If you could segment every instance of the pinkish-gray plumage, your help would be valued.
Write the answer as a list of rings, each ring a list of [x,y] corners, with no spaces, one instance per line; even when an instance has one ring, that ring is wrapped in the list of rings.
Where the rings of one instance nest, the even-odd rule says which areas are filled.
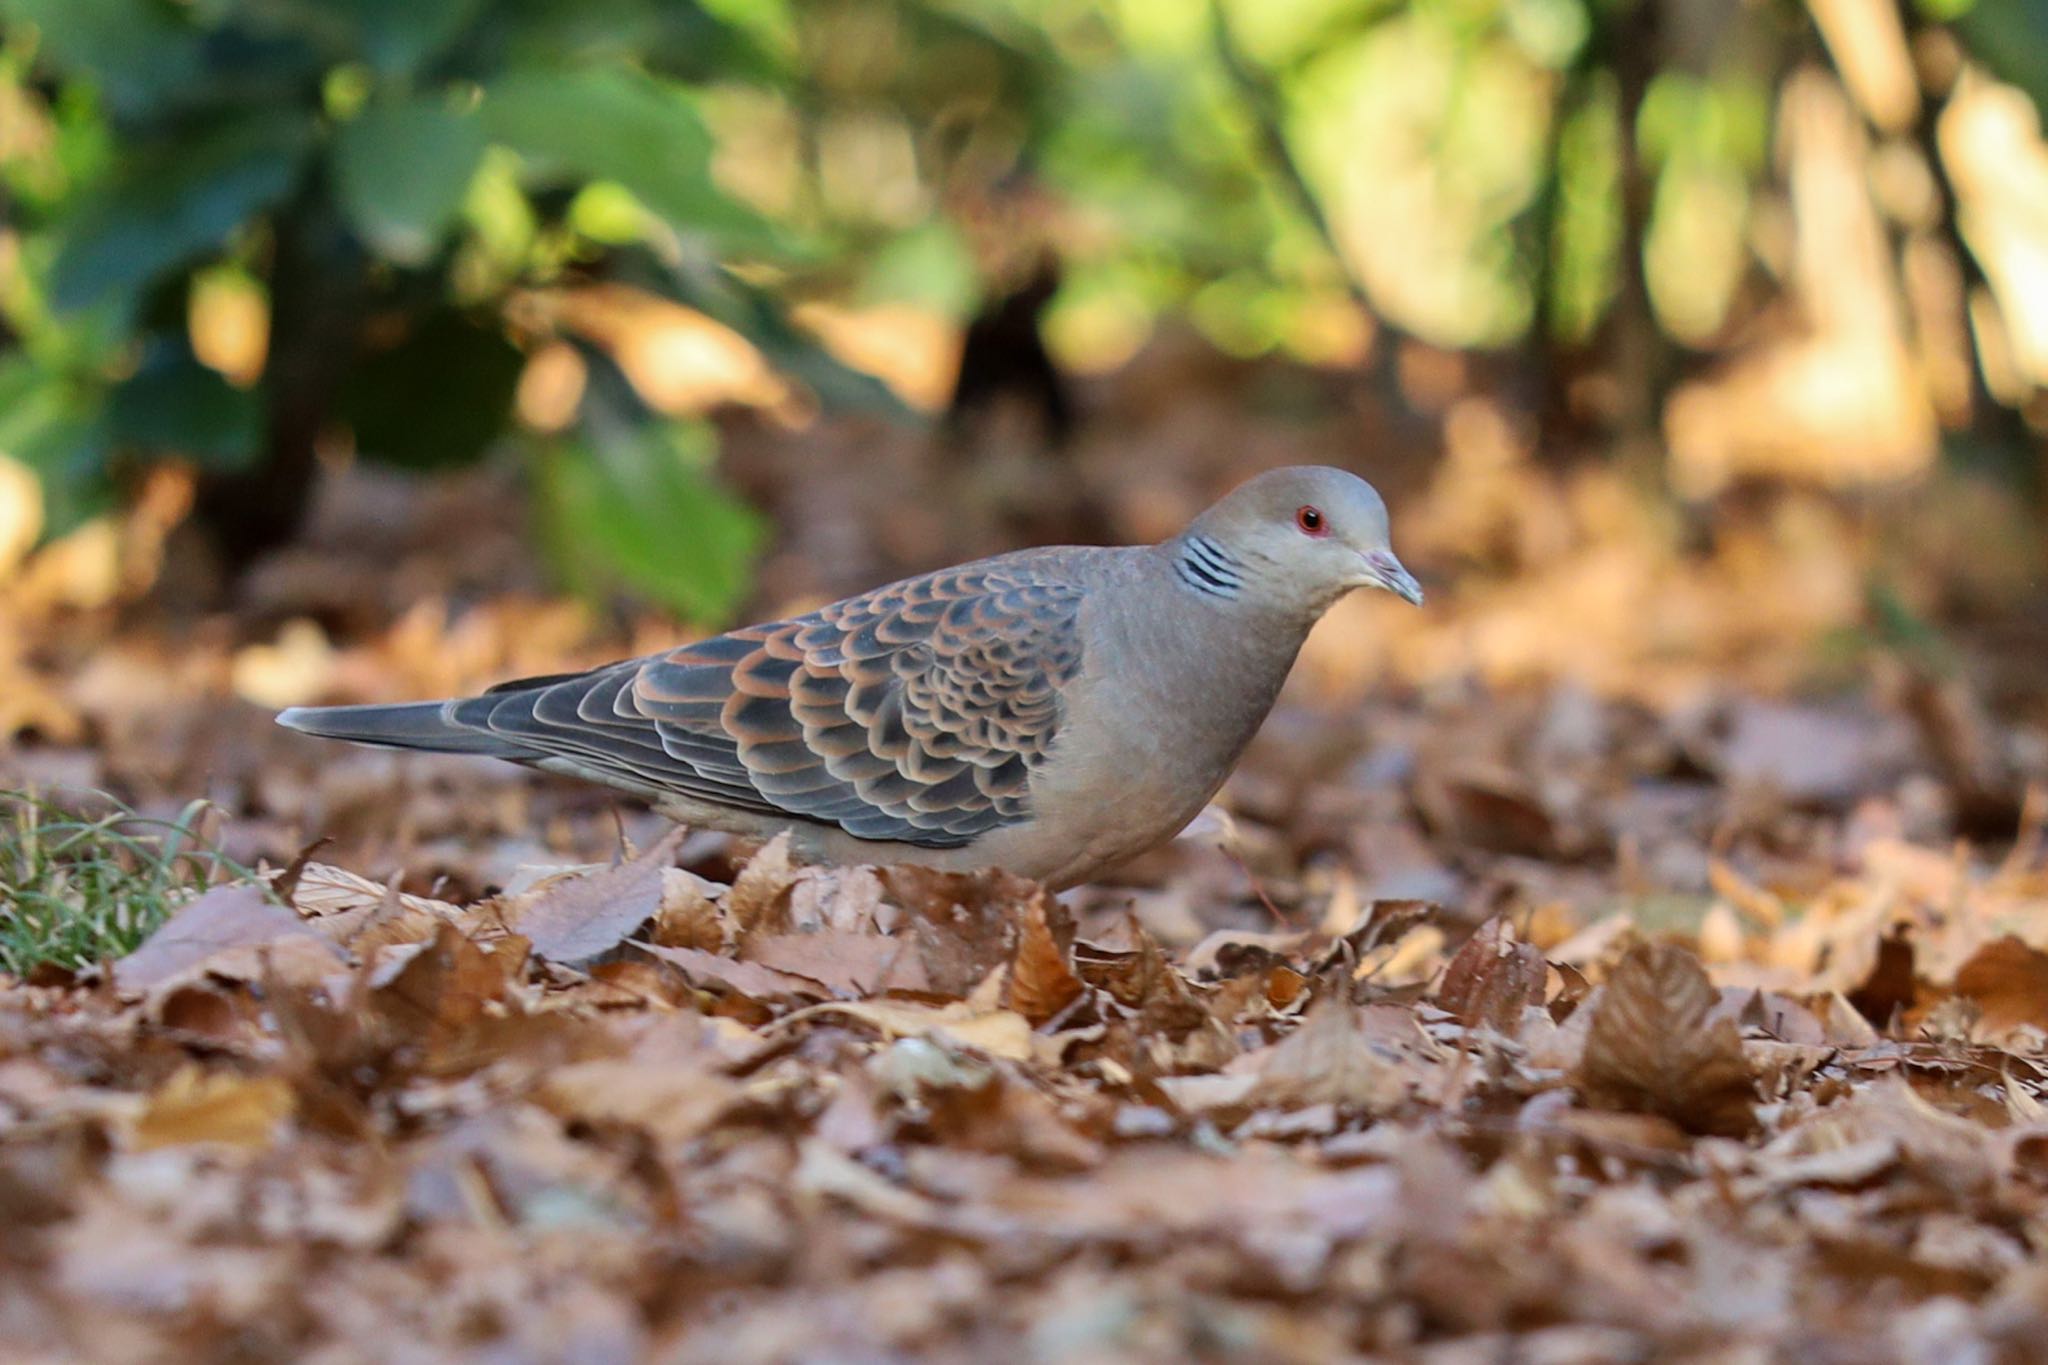
[[[1384,507],[1368,484],[1339,470],[1275,470],[1237,489],[1175,538],[1156,546],[1025,550],[901,581],[791,619],[747,627],[670,651],[581,673],[509,682],[476,697],[415,704],[288,709],[279,723],[314,734],[399,747],[487,755],[597,781],[644,796],[673,819],[759,837],[787,829],[799,855],[823,861],[918,862],[950,868],[1001,866],[1063,887],[1172,836],[1207,803],[1266,714],[1310,625],[1352,586],[1380,586],[1419,601],[1419,591],[1388,548]]]

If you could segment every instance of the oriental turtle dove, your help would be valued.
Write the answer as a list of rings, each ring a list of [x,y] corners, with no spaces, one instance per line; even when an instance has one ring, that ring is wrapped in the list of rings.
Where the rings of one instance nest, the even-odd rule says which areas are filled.
[[[1064,888],[1173,836],[1206,805],[1266,715],[1310,627],[1352,587],[1379,587],[1419,604],[1421,589],[1390,550],[1385,505],[1364,480],[1332,468],[1275,469],[1241,486],[1158,546],[1037,549],[1002,555],[894,583],[805,614],[585,672],[512,681],[474,697],[422,703],[286,709],[278,722],[310,734],[403,748],[486,755],[626,789],[680,822],[762,838],[787,830],[797,856],[820,862],[919,863],[953,870],[997,866]]]

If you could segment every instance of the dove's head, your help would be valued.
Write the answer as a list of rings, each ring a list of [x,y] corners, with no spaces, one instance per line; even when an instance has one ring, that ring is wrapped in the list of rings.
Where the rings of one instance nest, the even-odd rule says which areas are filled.
[[[1301,466],[1270,470],[1244,483],[1198,517],[1183,534],[1166,545],[1181,580],[1194,590],[1216,598],[1247,599],[1284,605],[1317,615],[1350,589],[1361,587],[1381,588],[1420,606],[1423,590],[1391,549],[1387,510],[1378,492],[1361,478],[1333,467]]]

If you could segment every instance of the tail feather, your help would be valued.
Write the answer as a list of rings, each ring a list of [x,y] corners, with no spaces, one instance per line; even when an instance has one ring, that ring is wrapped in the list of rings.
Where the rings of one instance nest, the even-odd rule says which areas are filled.
[[[441,702],[288,708],[277,715],[277,723],[302,733],[372,745],[438,752],[482,755],[513,760],[532,757],[532,752],[499,735],[460,724],[451,718],[448,704]]]

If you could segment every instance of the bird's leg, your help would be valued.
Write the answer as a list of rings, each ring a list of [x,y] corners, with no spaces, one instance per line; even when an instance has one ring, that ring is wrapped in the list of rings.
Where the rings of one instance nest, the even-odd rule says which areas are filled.
[[[1258,876],[1252,872],[1240,849],[1240,840],[1236,823],[1229,813],[1219,806],[1211,805],[1204,810],[1202,817],[1213,819],[1216,836],[1216,845],[1244,876],[1254,895],[1274,921],[1294,932],[1300,927],[1271,900]]]
[[[1291,931],[1298,931],[1299,927],[1292,918],[1279,909],[1266,892],[1259,878],[1253,873],[1245,859],[1232,844],[1226,843],[1222,849],[1245,877],[1254,895],[1273,919]]]

